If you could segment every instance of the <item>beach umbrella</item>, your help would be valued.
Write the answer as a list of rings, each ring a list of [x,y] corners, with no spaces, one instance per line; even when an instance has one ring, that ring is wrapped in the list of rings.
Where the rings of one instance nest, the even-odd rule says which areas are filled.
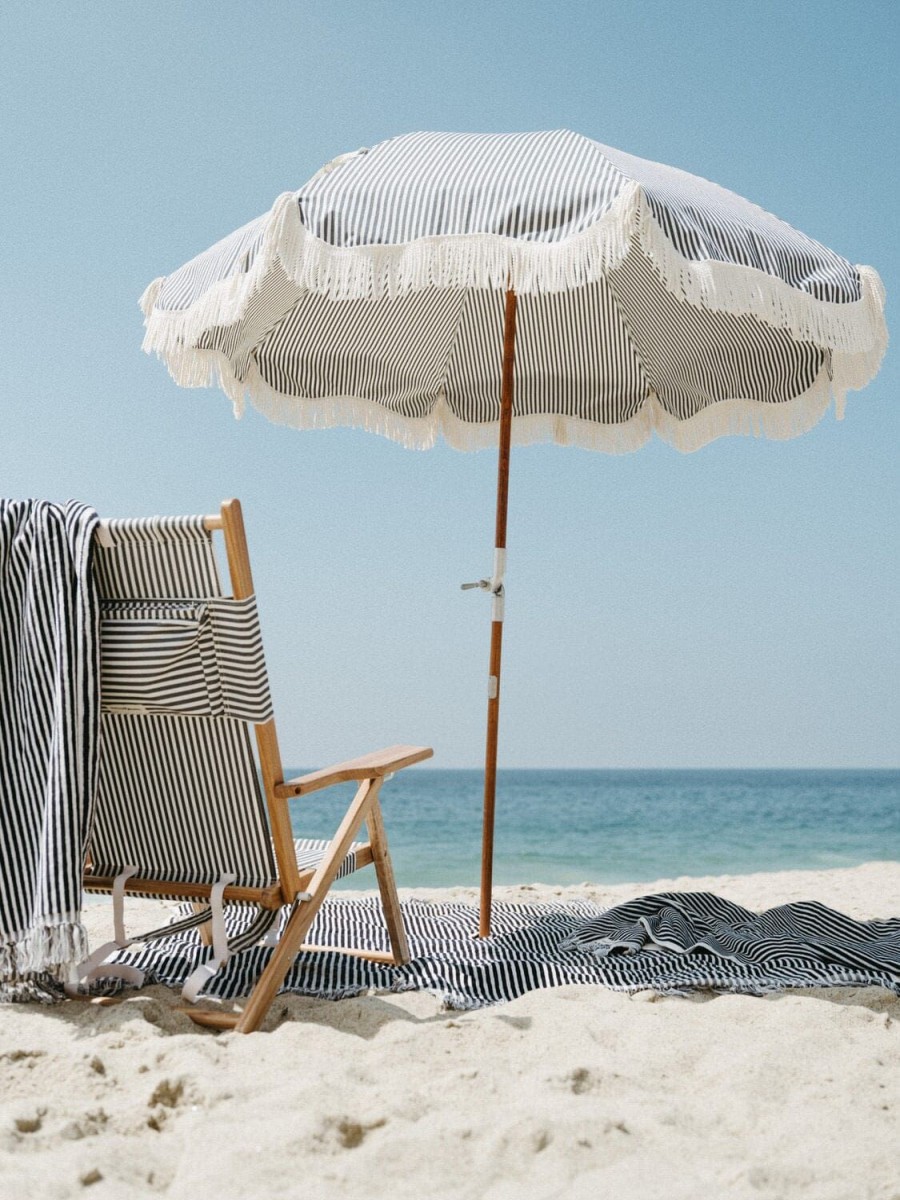
[[[850,262],[748,201],[697,176],[626,154],[569,131],[503,135],[413,133],[333,159],[298,190],[281,194],[270,210],[148,287],[141,301],[146,320],[145,349],[162,357],[177,383],[189,387],[221,385],[239,414],[248,400],[271,419],[301,428],[357,425],[419,449],[442,438],[458,449],[499,447],[493,571],[475,585],[492,595],[480,932],[489,933],[510,445],[545,440],[611,452],[636,450],[654,435],[686,452],[728,433],[787,438],[813,427],[833,402],[840,418],[847,390],[861,388],[875,375],[886,345],[882,285],[875,271]]]

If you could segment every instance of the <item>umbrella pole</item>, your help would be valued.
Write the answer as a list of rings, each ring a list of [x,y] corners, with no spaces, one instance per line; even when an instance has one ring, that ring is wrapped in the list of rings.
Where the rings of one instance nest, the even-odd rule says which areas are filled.
[[[490,936],[494,826],[497,762],[504,591],[503,582],[506,554],[508,491],[514,372],[514,353],[517,299],[514,290],[508,289],[506,293],[500,416],[494,572],[491,584],[494,599],[491,636],[485,765],[483,833],[479,937]]]

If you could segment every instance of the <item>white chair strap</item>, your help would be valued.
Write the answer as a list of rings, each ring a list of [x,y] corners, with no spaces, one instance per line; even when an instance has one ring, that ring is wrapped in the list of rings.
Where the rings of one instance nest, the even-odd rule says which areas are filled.
[[[132,944],[125,931],[124,908],[125,883],[139,871],[136,865],[126,866],[114,879],[112,891],[114,939],[100,946],[74,969],[74,981],[66,990],[74,995],[79,993],[80,984],[88,984],[97,979],[111,977],[120,979],[137,987],[143,984],[144,974],[135,968],[118,964],[104,965],[106,959],[112,954]]]
[[[186,1003],[194,1003],[205,986],[227,960],[229,956],[228,941],[225,924],[223,898],[225,887],[236,879],[234,873],[221,877],[213,887],[210,896],[213,942],[213,957],[196,969],[187,979],[182,990],[182,997]]]
[[[125,885],[128,879],[134,876],[138,869],[134,864],[126,867],[114,879],[112,892],[113,908],[114,939],[118,948],[124,948],[130,944],[126,934],[124,920],[124,905]]]

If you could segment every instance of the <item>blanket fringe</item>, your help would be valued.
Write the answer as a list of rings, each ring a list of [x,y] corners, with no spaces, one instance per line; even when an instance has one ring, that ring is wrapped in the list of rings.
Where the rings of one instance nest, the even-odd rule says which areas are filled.
[[[78,914],[66,914],[57,918],[47,920],[30,929],[26,933],[9,937],[0,944],[0,979],[9,979],[55,971],[87,956],[88,950],[88,937],[84,925],[78,918]]]

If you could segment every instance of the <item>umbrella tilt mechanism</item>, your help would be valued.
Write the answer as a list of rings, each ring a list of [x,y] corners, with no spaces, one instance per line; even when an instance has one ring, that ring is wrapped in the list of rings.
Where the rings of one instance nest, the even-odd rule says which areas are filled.
[[[483,578],[476,581],[461,584],[461,590],[470,590],[477,589],[488,591],[491,595],[493,600],[492,609],[492,620],[501,622],[504,618],[505,585],[504,581],[506,562],[506,548],[495,548],[493,573],[490,579]]]

